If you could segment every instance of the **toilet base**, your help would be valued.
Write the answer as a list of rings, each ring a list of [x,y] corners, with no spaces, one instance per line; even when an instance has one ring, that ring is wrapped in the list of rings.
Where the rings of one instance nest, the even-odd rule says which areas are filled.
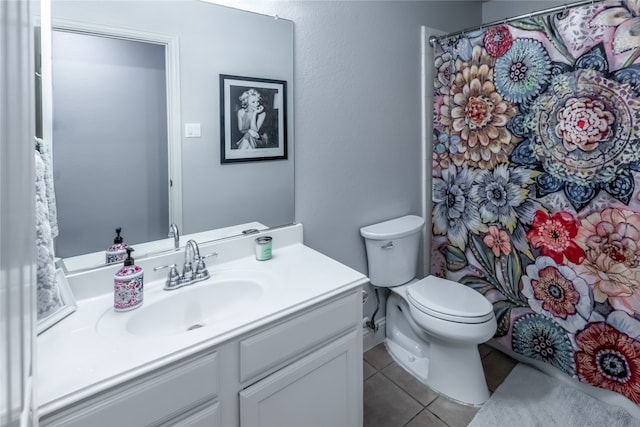
[[[385,346],[388,352],[394,360],[397,363],[414,377],[424,384],[427,384],[427,376],[429,364],[429,360],[428,357],[418,357],[413,354],[397,343],[387,338],[385,341]]]
[[[385,343],[387,350],[394,360],[404,369],[421,382],[437,392],[459,403],[476,406],[480,405],[488,399],[490,394],[486,382],[477,344],[469,343],[449,342],[427,334],[417,325],[411,316],[407,302],[398,295],[392,293],[389,297],[387,303],[387,327]]]
[[[428,374],[426,384],[435,390],[457,401],[473,405],[482,405],[490,396],[477,344],[463,345],[441,341],[436,338],[431,338],[430,355],[429,355],[432,368]]]

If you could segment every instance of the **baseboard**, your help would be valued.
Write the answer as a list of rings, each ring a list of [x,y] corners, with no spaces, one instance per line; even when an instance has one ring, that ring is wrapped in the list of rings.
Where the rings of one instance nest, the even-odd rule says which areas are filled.
[[[363,351],[365,352],[369,350],[379,344],[383,342],[386,334],[386,318],[380,318],[375,321],[376,327],[377,325],[377,330],[375,331],[368,327],[364,326],[364,320],[363,323]]]

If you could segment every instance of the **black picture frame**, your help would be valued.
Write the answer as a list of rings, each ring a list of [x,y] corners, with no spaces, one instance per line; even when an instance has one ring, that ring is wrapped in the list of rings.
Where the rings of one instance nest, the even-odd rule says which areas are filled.
[[[220,74],[220,120],[221,138],[220,143],[221,163],[231,163],[287,159],[287,116],[286,111],[287,91],[287,81]]]

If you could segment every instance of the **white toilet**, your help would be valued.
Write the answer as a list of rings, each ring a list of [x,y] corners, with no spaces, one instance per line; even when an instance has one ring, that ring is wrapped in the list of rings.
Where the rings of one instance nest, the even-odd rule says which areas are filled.
[[[415,279],[417,267],[420,237],[424,222],[421,217],[410,215],[361,228],[361,234],[365,239],[368,262],[369,279],[373,286],[391,288],[386,307],[386,346],[395,361],[423,383],[440,393],[459,402],[478,406],[488,399],[489,394],[478,350],[478,344],[488,341],[495,333],[497,326],[491,303],[480,293],[462,284],[432,276],[419,280]]]

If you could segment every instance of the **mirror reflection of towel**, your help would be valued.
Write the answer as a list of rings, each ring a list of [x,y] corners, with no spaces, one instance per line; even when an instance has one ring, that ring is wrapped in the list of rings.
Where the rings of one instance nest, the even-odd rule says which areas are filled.
[[[53,161],[52,146],[48,141],[36,138],[36,142],[38,143],[40,155],[44,165],[44,181],[46,193],[47,207],[48,208],[49,222],[53,238],[57,237],[59,233],[58,229],[57,214],[57,209],[54,185],[53,172]]]
[[[54,263],[54,251],[52,230],[49,220],[49,214],[48,201],[46,193],[45,174],[45,164],[40,153],[35,151],[35,187],[36,201],[35,205],[36,223],[36,234],[37,256],[36,270],[37,276],[37,293],[38,319],[46,317],[61,307],[62,303],[56,281],[56,271]]]

